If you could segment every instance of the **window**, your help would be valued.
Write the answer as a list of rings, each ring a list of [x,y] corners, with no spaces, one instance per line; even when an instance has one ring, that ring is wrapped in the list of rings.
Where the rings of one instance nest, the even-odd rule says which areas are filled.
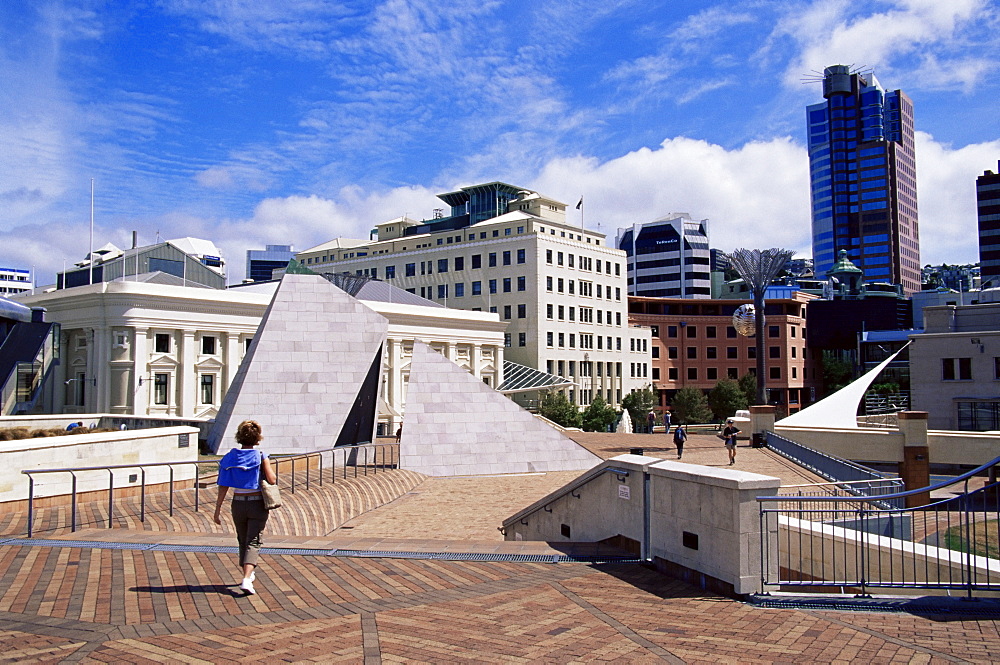
[[[481,269],[481,254],[476,254],[471,257],[471,265],[472,269]]]
[[[517,291],[526,291],[526,280],[525,276],[518,276],[517,279]]]
[[[558,308],[558,317],[559,321],[564,319],[564,313],[565,309],[563,305],[559,305]]]
[[[574,266],[575,259],[575,255],[569,253],[567,257],[568,267],[572,268],[576,266]]]
[[[547,304],[546,307],[547,318],[549,319],[553,319],[554,315],[554,306],[551,304]]]
[[[1000,379],[1000,357],[994,357],[994,379]]]
[[[717,359],[717,347],[706,347],[706,359]]]
[[[460,271],[464,270],[464,257],[460,256],[456,256],[458,257],[454,257],[454,271]]]
[[[526,261],[526,254],[525,249],[518,249],[516,253],[516,260],[518,264],[524,264]]]
[[[558,333],[558,345],[560,348],[565,346],[564,345],[565,341],[565,337],[564,333]],[[561,368],[560,370],[560,374],[562,372]],[[561,365],[562,361],[560,361]]]
[[[687,359],[697,359],[698,355],[698,347],[690,346],[692,347],[687,347]]]
[[[678,347],[674,346],[670,346],[672,347],[668,347],[668,359],[678,359]]]
[[[564,265],[564,256],[563,252],[557,252],[557,265],[561,266]]]
[[[687,376],[688,380],[692,380],[694,381],[698,380],[698,367],[689,367],[687,370]]]
[[[553,332],[547,332],[546,335],[547,346],[552,348],[553,344],[553,340],[554,336]],[[548,371],[548,373],[552,373],[551,367]]]
[[[156,333],[154,339],[154,350],[158,353],[170,353],[170,335],[165,333]]]
[[[780,336],[779,326],[771,325],[768,328],[768,337],[775,338]]]
[[[971,380],[971,358],[942,358],[942,380]]]
[[[511,265],[511,252],[508,250],[502,252],[502,262],[504,266]]]
[[[773,366],[769,368],[769,375],[771,379],[775,379],[780,380],[781,378],[781,366]]]
[[[572,306],[571,305],[568,309],[569,319],[571,321],[575,321],[575,316],[576,308]]]
[[[653,345],[651,349],[651,357],[654,359],[658,359],[660,356],[660,349],[657,345]]]
[[[726,357],[730,359],[734,359],[738,358],[738,347],[727,347],[727,355]]]
[[[503,317],[506,321],[511,319],[512,305],[503,305]]]
[[[732,326],[728,326],[727,329],[727,338],[734,339],[738,336],[736,331],[734,327]]]
[[[412,277],[416,275],[415,267],[415,263],[406,263],[405,266],[405,277]]]
[[[518,346],[521,347],[525,347],[526,345],[526,334],[525,332],[522,332],[518,333]]]
[[[490,279],[488,285],[490,294],[497,294],[497,279]]]
[[[472,296],[480,296],[482,292],[481,283],[480,281],[473,281],[472,284]]]
[[[503,278],[503,292],[507,293],[511,292],[512,281],[511,278]]]
[[[488,267],[496,267],[497,263],[497,256],[495,252],[493,252],[488,254]]]
[[[244,341],[244,353],[248,353],[251,347],[254,338],[250,337],[251,338],[246,338]]]
[[[734,368],[730,367],[732,368],[727,368],[727,377],[732,380],[738,380],[739,376],[738,375],[738,368]]]
[[[553,261],[553,253],[551,249],[547,249],[546,252],[546,263],[551,265]]]
[[[560,294],[564,292],[564,282],[563,278],[558,278],[557,281],[557,290]]]
[[[166,373],[156,373],[154,376],[154,404],[159,405],[168,405],[168,381],[169,375]]]
[[[697,338],[697,326],[686,326],[686,338]]]
[[[618,286],[615,289],[615,300],[620,302],[621,298],[621,290]]]
[[[546,290],[549,292],[553,291],[553,279],[551,276],[547,276],[546,279]]]
[[[444,273],[448,272],[448,259],[439,259],[437,263],[437,273]]]
[[[437,291],[437,295],[438,299],[446,299],[448,292],[448,285],[444,284],[442,285],[438,285]]]
[[[214,374],[203,374],[200,381],[201,393],[201,404],[214,404]]]
[[[678,368],[674,367],[670,367],[668,370],[668,380],[673,381],[677,381],[678,377]]]
[[[756,347],[754,346],[749,346],[751,347],[747,347],[747,358],[750,359],[756,359],[757,356],[756,351]]]
[[[712,367],[706,369],[706,380],[717,380],[718,374],[717,368]]]
[[[505,333],[504,334],[504,345],[507,349],[511,347],[511,333],[507,332]]]
[[[456,298],[464,297],[465,291],[465,283],[456,283],[454,287],[454,294]]]
[[[713,338],[713,339],[717,337],[717,328],[714,326],[706,326],[706,337],[709,338]]]
[[[667,330],[669,339],[670,338],[676,338],[678,335],[678,330],[677,326],[668,326]]]
[[[216,338],[213,336],[202,336],[202,354],[207,355],[216,355]]]
[[[517,304],[517,318],[522,319],[526,318],[526,304]]]
[[[769,358],[776,359],[781,358],[781,346],[770,346],[769,349]]]

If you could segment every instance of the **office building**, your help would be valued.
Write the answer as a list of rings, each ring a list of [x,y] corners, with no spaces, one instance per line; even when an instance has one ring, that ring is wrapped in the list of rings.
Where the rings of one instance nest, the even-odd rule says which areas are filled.
[[[1000,286],[1000,174],[987,170],[976,181],[980,258],[980,274],[984,288],[994,288]],[[1000,162],[998,162],[998,171],[1000,171]]]
[[[708,242],[708,219],[695,220],[687,213],[672,213],[655,221],[619,229],[615,245],[627,255],[627,282],[629,295],[655,297],[710,298],[712,294],[710,269],[711,258]]]
[[[0,295],[8,296],[29,291],[33,288],[33,278],[30,270],[15,268],[8,268],[0,267]]]
[[[823,275],[835,264],[840,250],[846,250],[850,259],[863,270],[868,280],[901,285],[907,294],[920,290],[921,281],[917,213],[913,108],[911,100],[900,90],[886,91],[871,72],[853,72],[842,64],[825,68],[822,82],[825,101],[807,107],[812,204],[813,255],[815,275]]]
[[[452,308],[496,312],[507,325],[505,358],[520,364],[574,381],[574,386],[565,390],[570,400],[585,407],[597,392],[611,404],[619,404],[624,394],[649,385],[649,329],[631,328],[628,323],[624,252],[606,245],[604,234],[567,223],[565,204],[532,191],[497,181],[439,195],[451,207],[449,216],[440,209],[431,220],[417,221],[404,216],[376,225],[377,241],[337,239],[298,253],[296,258],[313,272],[351,272],[385,280],[409,292]],[[529,406],[538,393],[524,393],[514,398]]]
[[[692,387],[708,392],[723,378],[736,379],[756,372],[756,338],[739,336],[731,322],[736,308],[748,304],[746,299],[694,300],[686,299],[629,297],[629,319],[630,323],[651,328],[652,337],[651,355],[653,385],[659,392],[662,407],[669,404],[678,389]],[[784,414],[794,412],[816,400],[822,381],[820,356],[807,348],[806,328],[807,305],[816,301],[816,296],[794,291],[784,298],[767,300],[765,305],[768,373],[766,384],[769,404],[777,405]]]
[[[273,270],[285,268],[290,260],[294,258],[295,254],[292,245],[266,245],[265,250],[246,250],[246,279],[255,282],[271,280]]]
[[[937,266],[927,265],[922,268],[923,289],[943,287],[965,293],[979,289],[981,281],[980,272],[980,265],[974,264],[956,265],[942,264]],[[998,199],[1000,199],[1000,192],[997,193]]]

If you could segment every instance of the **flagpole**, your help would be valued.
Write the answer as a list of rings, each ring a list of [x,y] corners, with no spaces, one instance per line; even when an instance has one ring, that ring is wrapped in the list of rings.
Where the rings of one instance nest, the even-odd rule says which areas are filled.
[[[93,284],[93,247],[94,225],[94,179],[91,177],[91,195],[90,218],[90,239],[89,262],[89,284]]]

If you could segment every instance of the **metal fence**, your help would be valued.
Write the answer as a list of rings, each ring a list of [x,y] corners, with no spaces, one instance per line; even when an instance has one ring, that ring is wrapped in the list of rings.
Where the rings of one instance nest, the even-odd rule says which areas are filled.
[[[368,475],[369,469],[376,475],[380,469],[398,468],[398,444],[368,444],[364,445],[338,447],[289,456],[270,456],[281,490],[295,494],[296,488],[309,490],[313,481],[322,486],[326,480],[336,482],[338,474],[338,456],[340,460],[341,478],[349,477],[349,469],[353,468],[353,477],[358,477],[360,467],[362,475]],[[218,460],[206,460],[64,468],[22,470],[29,480],[27,530],[28,537],[33,536],[35,488],[35,476],[53,474],[71,474],[70,508],[71,531],[76,532],[78,517],[78,473],[108,471],[107,506],[107,527],[114,528],[115,471],[139,471],[140,521],[145,521],[147,487],[146,474],[148,469],[167,467],[168,514],[173,517],[176,486],[174,470],[178,467],[194,467],[194,510],[199,512],[201,483],[198,472],[199,467],[208,466],[218,467]],[[282,469],[286,470],[286,476],[282,476]]]
[[[976,592],[1000,590],[1000,566],[998,532],[1000,521],[1000,483],[983,477],[994,478],[1000,457],[989,463],[950,480],[929,487],[872,498],[835,496],[787,496],[759,497],[761,528],[761,589],[775,588],[800,591],[811,588],[836,587],[865,596],[872,588],[962,590],[970,597]],[[877,505],[925,493],[941,497],[922,507],[885,509]]]
[[[802,498],[817,496],[825,496],[842,497],[847,502],[854,497],[865,497],[873,499],[873,504],[880,508],[888,509],[905,507],[903,502],[897,499],[887,500],[883,497],[896,494],[905,490],[904,481],[894,476],[870,480],[846,481],[792,485],[783,485],[778,492],[782,496]]]

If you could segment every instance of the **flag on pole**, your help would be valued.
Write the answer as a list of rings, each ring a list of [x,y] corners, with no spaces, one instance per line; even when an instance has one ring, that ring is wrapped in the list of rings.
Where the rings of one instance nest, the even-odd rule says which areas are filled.
[[[579,201],[577,205],[576,204],[576,209],[581,209],[583,204],[583,196],[581,196]]]

